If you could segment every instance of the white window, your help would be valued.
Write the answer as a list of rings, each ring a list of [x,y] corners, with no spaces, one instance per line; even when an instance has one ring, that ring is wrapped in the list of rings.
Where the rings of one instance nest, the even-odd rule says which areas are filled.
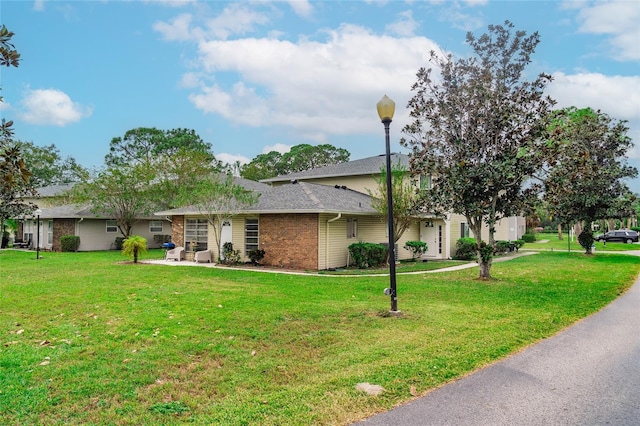
[[[208,223],[206,219],[186,219],[185,237],[187,250],[191,250],[197,246],[197,251],[208,250]]]
[[[463,222],[461,223],[460,224],[460,238],[468,238],[469,236],[469,227],[467,223]]]
[[[116,233],[118,232],[117,221],[115,220],[107,220],[106,223],[106,232],[109,233]]]
[[[349,239],[353,238],[357,238],[357,220],[355,219],[347,219],[347,238]]]
[[[422,175],[421,173],[420,178],[420,190],[427,190],[431,189],[432,185],[432,176],[430,175]]]
[[[163,221],[159,220],[153,220],[149,222],[149,232],[152,233],[162,233],[163,231]]]
[[[53,221],[48,221],[48,228],[47,243],[48,245],[52,245],[53,243]]]
[[[245,256],[251,251],[259,248],[259,222],[257,218],[246,218],[245,221]]]

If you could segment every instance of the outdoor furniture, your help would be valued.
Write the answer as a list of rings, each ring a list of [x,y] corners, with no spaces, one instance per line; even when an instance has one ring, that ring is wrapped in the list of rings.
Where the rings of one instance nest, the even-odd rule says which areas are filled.
[[[174,247],[176,248],[167,251],[166,254],[165,260],[173,260],[180,261],[185,259],[185,254],[184,247]]]
[[[203,250],[205,251],[201,251],[195,252],[194,258],[194,262],[198,263],[203,262],[211,263],[212,261],[211,251],[207,250]]]

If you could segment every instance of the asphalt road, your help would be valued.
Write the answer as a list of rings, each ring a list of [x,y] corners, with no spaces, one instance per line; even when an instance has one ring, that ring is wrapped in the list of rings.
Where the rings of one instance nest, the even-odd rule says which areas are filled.
[[[392,410],[372,417],[357,424],[363,426],[399,425],[406,426],[447,425],[463,426],[504,425],[597,425],[640,426],[640,277],[630,290],[599,312],[585,319],[556,335],[504,360],[436,390],[423,397]]]

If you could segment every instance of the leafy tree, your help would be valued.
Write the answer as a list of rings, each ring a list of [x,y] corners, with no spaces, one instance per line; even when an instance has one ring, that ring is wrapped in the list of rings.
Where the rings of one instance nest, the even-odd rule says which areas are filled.
[[[307,144],[301,144],[292,147],[290,151],[284,154],[281,161],[285,174],[309,170],[316,168],[349,161],[350,155],[348,151],[342,148],[337,148],[329,144],[324,144],[315,146]]]
[[[212,227],[218,250],[218,259],[223,254],[221,242],[222,234],[222,225],[227,221],[247,208],[257,203],[259,194],[248,190],[242,186],[235,183],[234,177],[230,174],[219,173],[201,177],[192,187],[182,187],[180,198],[185,205],[191,205],[197,208],[200,214],[204,216]]]
[[[211,150],[211,145],[203,141],[193,130],[185,129],[176,129],[164,131],[154,128],[136,128],[126,132],[124,136],[113,138],[110,144],[110,152],[105,157],[106,166],[134,165],[139,163],[154,164],[159,157],[170,157],[181,150],[202,152],[210,154],[210,159],[213,163],[215,159]]]
[[[42,147],[37,146],[31,142],[16,142],[21,152],[24,160],[27,167],[32,174],[31,178],[31,182],[34,186],[38,187],[75,182],[80,182],[88,179],[90,171],[78,164],[74,157],[69,156],[63,159],[58,149],[54,144]]]
[[[23,158],[19,147],[13,140],[13,121],[7,121],[3,118],[0,123],[0,229],[4,233],[4,221],[8,219],[31,213],[35,210],[36,206],[24,201],[23,197],[36,195],[31,179],[31,174]],[[19,67],[20,55],[11,42],[14,34],[3,25],[0,29],[0,66]],[[3,99],[0,95],[0,103],[3,103]]]
[[[241,172],[240,174],[243,178],[251,180],[258,181],[284,174],[281,168],[282,154],[276,151],[271,151],[265,154],[260,154],[249,163],[245,164],[241,167]]]
[[[547,173],[544,177],[544,200],[547,204],[552,215],[566,225],[581,222],[585,222],[579,239],[587,254],[591,253],[592,238],[591,223],[600,219],[624,219],[633,215],[635,196],[631,193],[624,180],[637,176],[637,169],[626,164],[626,154],[633,144],[627,133],[626,121],[614,121],[604,113],[587,108],[581,109],[571,107],[554,112],[549,129],[550,136],[545,151],[548,161]]]
[[[345,149],[335,147],[329,144],[324,144],[315,146],[307,144],[302,144],[292,147],[290,151],[284,154],[274,151],[264,154],[259,155],[249,163],[241,167],[241,177],[252,180],[260,180],[286,174],[309,170],[315,168],[349,161],[350,153]]]
[[[417,207],[419,203],[420,195],[409,178],[409,174],[405,166],[400,163],[392,165],[391,169],[392,181],[393,214],[394,238],[394,244],[398,241],[404,233],[416,220]],[[388,220],[386,173],[386,168],[382,167],[380,175],[376,178],[377,184],[377,192],[367,190],[372,199],[372,207],[383,217],[385,221]]]
[[[154,198],[148,194],[151,190],[149,182],[153,181],[154,171],[147,165],[139,164],[134,166],[109,168],[99,172],[95,178],[81,184],[75,185],[69,195],[75,203],[88,205],[91,212],[98,217],[110,218],[116,221],[118,229],[124,238],[128,238],[135,223],[142,218],[152,216],[157,209]]]
[[[125,256],[132,256],[134,263],[137,263],[139,255],[147,252],[147,240],[141,236],[136,235],[132,235],[124,240],[123,245],[122,254]]]
[[[552,77],[543,73],[530,82],[522,77],[540,40],[537,32],[529,36],[523,31],[513,31],[513,25],[507,20],[504,25],[490,25],[487,33],[477,37],[468,32],[466,40],[475,54],[471,58],[454,60],[452,54],[442,57],[431,51],[431,62],[440,68],[441,82],[434,80],[431,69],[420,68],[412,90],[416,92],[408,104],[413,121],[402,130],[409,138],[400,140],[403,145],[412,147],[411,172],[432,175],[432,189],[423,192],[422,208],[438,213],[451,212],[464,215],[476,240],[476,249],[480,265],[479,278],[489,280],[493,254],[495,225],[498,220],[521,212],[529,201],[530,191],[523,189],[525,181],[542,166],[538,145],[546,125],[545,119],[554,102],[542,94]],[[481,233],[484,224],[489,227],[488,244],[483,243]]]

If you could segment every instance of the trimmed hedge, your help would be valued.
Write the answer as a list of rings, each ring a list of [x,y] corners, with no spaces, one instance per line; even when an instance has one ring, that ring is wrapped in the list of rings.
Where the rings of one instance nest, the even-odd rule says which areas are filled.
[[[536,241],[536,237],[535,234],[531,233],[525,233],[527,234],[523,234],[522,239],[525,243],[532,243]]]
[[[357,268],[362,269],[383,265],[386,261],[387,255],[387,248],[381,244],[369,243],[364,243],[363,242],[351,244],[348,248],[352,262]]]
[[[80,237],[73,235],[65,235],[60,238],[62,252],[77,252],[79,248],[80,244]]]
[[[476,242],[475,238],[459,238],[456,243],[456,251],[454,259],[461,260],[473,260],[476,256]]]

